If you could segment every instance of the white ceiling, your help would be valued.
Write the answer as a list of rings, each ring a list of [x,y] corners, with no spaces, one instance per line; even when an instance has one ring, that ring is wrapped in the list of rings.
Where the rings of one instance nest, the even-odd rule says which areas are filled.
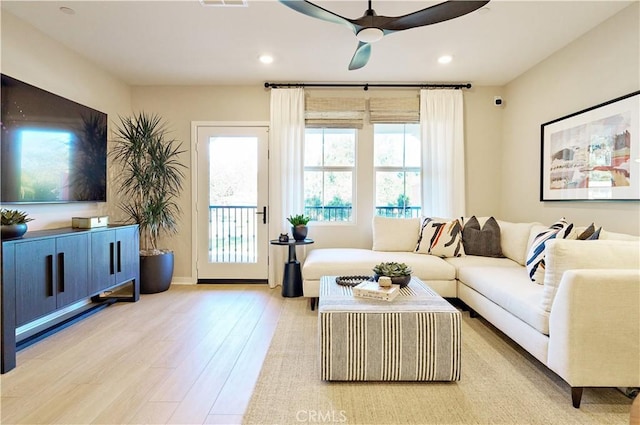
[[[474,12],[454,20],[395,33],[374,44],[371,61],[361,70],[348,71],[347,67],[357,44],[356,36],[344,27],[302,15],[273,0],[248,0],[248,7],[204,7],[196,0],[152,1],[1,1],[2,9],[15,15],[108,71],[130,85],[185,85],[260,84],[266,82],[471,82],[478,85],[504,85],[634,1],[490,1],[487,13]],[[379,15],[394,16],[404,14],[439,3],[435,1],[405,1],[373,0],[373,7]],[[354,18],[360,17],[368,6],[365,0],[333,1],[319,0],[317,4],[343,16]],[[270,65],[260,64],[258,56],[269,52],[276,60]],[[453,63],[438,65],[437,58],[444,54],[454,55]],[[65,14],[58,9],[62,6],[71,7],[76,14]]]

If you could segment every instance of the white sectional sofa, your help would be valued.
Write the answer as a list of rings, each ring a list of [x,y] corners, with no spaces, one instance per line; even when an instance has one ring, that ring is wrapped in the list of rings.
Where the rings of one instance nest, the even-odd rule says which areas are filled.
[[[422,223],[420,219],[393,219],[376,217],[373,221],[373,249],[327,248],[315,249],[309,252],[302,267],[304,296],[311,298],[312,309],[318,296],[320,277],[324,275],[370,275],[375,264],[384,261],[404,262],[412,267],[413,273],[444,297],[457,298],[508,336],[566,381],[572,388],[573,407],[579,407],[584,387],[640,387],[640,237],[600,230],[599,240],[579,240],[575,239],[585,228],[573,228],[566,238],[548,239],[544,245],[544,281],[533,282],[525,265],[537,236],[550,227],[537,223],[515,223],[498,220],[500,245],[504,258],[465,255],[445,258],[435,255],[416,253],[416,244]],[[479,223],[484,223],[487,218],[480,218]]]

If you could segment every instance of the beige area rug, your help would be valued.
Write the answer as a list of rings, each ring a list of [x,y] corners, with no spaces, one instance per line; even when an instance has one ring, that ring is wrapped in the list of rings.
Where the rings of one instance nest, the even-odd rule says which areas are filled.
[[[289,424],[314,423],[387,424],[629,424],[631,401],[618,390],[609,388],[585,389],[580,410],[571,406],[569,386],[509,339],[480,319],[471,319],[467,313],[463,313],[462,334],[462,375],[460,381],[451,383],[325,382],[319,379],[317,335],[317,312],[311,312],[305,299],[286,299],[283,311],[253,394],[243,420],[244,424]]]

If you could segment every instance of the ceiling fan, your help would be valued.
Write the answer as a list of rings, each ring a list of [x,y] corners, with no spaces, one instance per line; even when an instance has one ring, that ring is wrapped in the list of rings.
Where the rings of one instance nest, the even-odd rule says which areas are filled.
[[[372,8],[372,0],[368,0],[368,8],[362,17],[355,19],[351,19],[343,17],[306,0],[278,0],[283,4],[296,11],[315,18],[346,26],[353,31],[358,40],[358,45],[349,65],[349,70],[359,69],[366,65],[371,55],[371,43],[379,40],[384,36],[399,31],[433,24],[459,17],[474,11],[484,6],[490,1],[446,1],[424,9],[398,17],[378,16]]]

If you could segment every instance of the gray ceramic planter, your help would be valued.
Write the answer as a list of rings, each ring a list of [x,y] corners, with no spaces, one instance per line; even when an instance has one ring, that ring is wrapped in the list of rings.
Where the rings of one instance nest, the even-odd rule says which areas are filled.
[[[140,256],[140,292],[143,294],[150,294],[163,292],[169,289],[172,280],[174,265],[174,256],[173,252],[165,252],[159,255]]]

